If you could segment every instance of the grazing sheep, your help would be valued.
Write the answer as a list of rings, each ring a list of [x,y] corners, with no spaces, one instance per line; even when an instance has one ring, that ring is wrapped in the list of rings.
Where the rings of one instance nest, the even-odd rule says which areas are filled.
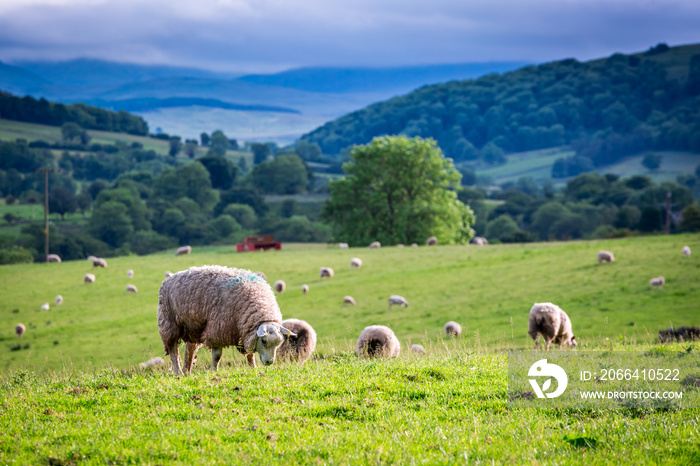
[[[460,324],[451,320],[444,325],[444,330],[446,335],[449,336],[460,336],[462,332],[462,328]]]
[[[676,342],[690,341],[700,339],[700,327],[695,326],[691,327],[682,327],[675,329],[672,327],[668,329],[659,331],[659,339],[661,343],[671,342],[675,339]]]
[[[689,246],[685,246],[682,248],[682,252],[683,256],[688,257],[692,256],[691,255],[691,248],[690,250]]]
[[[317,336],[315,331],[312,326],[305,321],[297,319],[286,319],[280,324],[285,328],[292,332],[296,336],[291,336],[286,339],[279,348],[277,353],[279,358],[283,360],[290,360],[302,363],[309,359],[316,346]]]
[[[274,284],[274,289],[280,294],[284,292],[286,288],[286,283],[282,280],[277,280]]]
[[[134,273],[133,270],[129,269],[128,271],[127,269],[127,278],[132,278],[134,277]]]
[[[48,311],[50,308],[49,303],[45,303],[43,304],[42,304],[40,309],[43,311]]]
[[[164,278],[166,279],[172,276],[173,274],[172,272],[168,271],[167,270],[164,274]]]
[[[389,298],[389,309],[393,309],[393,306],[396,305],[406,307],[410,306],[409,305],[408,301],[403,297],[398,295],[391,295]]]
[[[84,283],[94,283],[95,281],[95,275],[93,274],[88,273],[84,275]]]
[[[472,242],[474,245],[483,246],[488,244],[488,242],[486,238],[478,236],[477,236],[473,238]]]
[[[212,349],[211,370],[217,370],[224,347],[235,346],[247,359],[249,365],[255,366],[254,352],[258,352],[262,364],[269,365],[274,362],[277,349],[282,343],[285,336],[293,336],[291,332],[281,325],[282,317],[273,291],[265,280],[248,270],[211,265],[191,268],[177,273],[162,283],[159,294],[158,317],[159,331],[166,355],[170,355],[173,371],[176,376],[192,369],[197,351],[203,344]],[[184,367],[180,369],[179,343],[182,339],[186,344]]]
[[[548,351],[551,343],[554,342],[560,346],[563,344],[573,347],[577,347],[577,343],[573,334],[571,321],[567,314],[559,307],[551,303],[535,303],[530,311],[529,320],[529,333],[535,342],[535,348],[539,346],[538,338],[538,334],[542,334],[546,344],[546,350]]]
[[[22,337],[25,332],[26,332],[26,328],[24,324],[20,323],[15,326],[15,332],[17,336],[18,337]]]
[[[55,301],[57,305],[59,305],[63,304],[63,297],[61,295],[57,295],[55,298]]]
[[[87,257],[87,261],[93,262],[98,258],[95,256],[91,255]]]
[[[267,280],[267,277],[265,273],[258,271],[253,273],[255,273],[255,274],[259,276],[265,280]]]
[[[351,296],[345,296],[343,299],[343,303],[346,304],[356,305],[356,303],[353,297]]]
[[[166,363],[165,362],[162,357],[156,357],[144,362],[139,364],[138,367],[142,369],[158,366],[162,366]]]
[[[359,357],[367,357],[371,358],[380,357],[395,357],[399,355],[401,347],[399,340],[391,329],[385,326],[377,325],[373,325],[365,328],[361,333],[357,342],[357,353]]]
[[[348,249],[349,247],[348,243],[339,243],[339,248],[344,249]]]
[[[415,248],[418,247],[417,243],[413,243],[412,242],[411,247]]]
[[[412,352],[423,355],[427,354],[427,352],[423,346],[419,344],[413,344],[411,347]]]
[[[607,251],[600,251],[598,254],[598,263],[601,264],[605,262],[611,263],[615,261],[614,255],[611,252]]]
[[[654,289],[654,287],[657,287],[661,289],[665,283],[665,280],[663,276],[653,278],[649,281],[651,289]]]
[[[93,260],[93,267],[98,267],[105,268],[108,266],[106,260],[102,258],[98,258],[96,256]]]
[[[129,293],[129,292],[134,293],[138,293],[138,290],[136,286],[132,284],[128,284],[126,287],[126,292]]]
[[[309,286],[307,284],[303,284],[305,285],[302,285],[302,292],[305,296],[307,294],[309,290]]]
[[[400,243],[395,247],[399,248],[403,248],[404,246],[404,244]]]
[[[369,249],[378,249],[381,247],[381,243],[379,241],[375,241],[371,243],[370,242]]]
[[[321,278],[325,277],[329,277],[329,278],[334,276],[334,272],[332,268],[328,267],[321,267],[319,270],[319,274]]]
[[[61,263],[62,261],[59,255],[55,254],[48,254],[47,257],[47,262],[53,263],[54,262]]]
[[[177,256],[182,255],[188,255],[191,253],[192,249],[192,247],[188,245],[186,246],[185,246],[178,248],[175,255]]]
[[[352,258],[350,262],[351,267],[360,269],[359,268],[362,266],[362,260],[358,258]]]
[[[426,244],[429,246],[437,245],[438,244],[438,240],[437,238],[433,236],[434,237],[430,237],[426,240]]]

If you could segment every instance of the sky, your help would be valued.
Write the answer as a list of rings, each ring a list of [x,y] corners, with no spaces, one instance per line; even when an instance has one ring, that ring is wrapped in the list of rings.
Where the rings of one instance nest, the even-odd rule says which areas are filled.
[[[629,53],[642,51],[662,41],[672,46],[700,42],[700,0],[147,0],[0,0],[0,61],[8,62],[92,58],[131,63],[184,66],[231,72],[264,73],[305,66],[389,66],[501,61],[543,62],[573,57],[582,60],[604,57],[616,52]]]

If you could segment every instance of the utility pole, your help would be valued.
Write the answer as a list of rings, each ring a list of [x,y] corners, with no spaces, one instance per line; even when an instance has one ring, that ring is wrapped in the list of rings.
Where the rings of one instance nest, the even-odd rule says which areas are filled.
[[[670,234],[670,230],[671,208],[671,198],[672,194],[670,191],[666,193],[666,213],[665,232],[668,236]]]
[[[49,248],[49,202],[48,179],[48,174],[57,170],[47,167],[43,167],[37,170],[43,172],[44,176],[44,227],[45,243],[44,247],[45,253],[45,262],[49,263],[48,262]]]

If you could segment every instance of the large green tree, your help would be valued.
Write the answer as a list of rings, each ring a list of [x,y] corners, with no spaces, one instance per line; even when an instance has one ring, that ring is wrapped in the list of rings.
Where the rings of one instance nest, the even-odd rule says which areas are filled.
[[[308,171],[303,161],[295,154],[291,155],[281,155],[269,162],[264,162],[255,166],[252,172],[252,180],[254,185],[264,193],[285,194],[299,194],[305,192],[308,182]]]
[[[356,147],[350,155],[352,161],[342,165],[347,177],[331,183],[331,197],[324,208],[323,217],[333,225],[336,239],[357,246],[366,245],[373,241],[379,241],[385,244],[410,243],[424,243],[429,236],[436,236],[441,244],[457,243],[466,244],[473,236],[474,217],[471,209],[458,200],[455,190],[459,188],[461,176],[450,159],[446,159],[434,140],[429,139],[388,136],[375,138],[370,144]]]

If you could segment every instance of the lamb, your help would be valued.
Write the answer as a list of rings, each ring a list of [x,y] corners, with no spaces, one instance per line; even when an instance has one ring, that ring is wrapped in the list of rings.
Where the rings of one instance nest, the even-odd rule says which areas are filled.
[[[185,246],[178,248],[175,255],[177,256],[182,255],[188,255],[190,254],[192,250],[191,246],[187,245],[188,246]]]
[[[665,280],[663,276],[653,278],[649,281],[651,289],[654,289],[654,287],[659,287],[657,288],[662,289],[663,285],[665,284]]]
[[[285,291],[286,287],[286,283],[282,280],[277,280],[274,284],[274,290],[281,294]]]
[[[126,287],[126,292],[129,293],[129,292],[134,293],[138,293],[138,290],[136,286],[132,284],[128,284]]]
[[[396,305],[406,307],[410,306],[409,305],[408,301],[403,297],[398,295],[391,295],[389,298],[389,310],[393,309],[393,306]]]
[[[351,296],[345,296],[343,299],[343,303],[346,304],[356,305],[356,303],[353,297]]]
[[[473,238],[472,242],[474,245],[483,246],[488,244],[488,242],[486,238],[478,236],[477,236]]]
[[[55,301],[57,305],[59,305],[63,304],[63,297],[61,295],[57,295],[55,298]]]
[[[26,328],[24,324],[20,323],[15,326],[15,332],[18,338],[21,338],[26,331]]]
[[[134,273],[133,270],[129,269],[128,271],[127,269],[127,278],[132,278],[134,277]]]
[[[448,321],[444,326],[444,330],[447,336],[460,336],[462,332],[462,327],[459,323],[452,321]]]
[[[535,303],[530,311],[529,320],[529,333],[535,342],[535,348],[539,346],[538,338],[538,334],[542,334],[546,344],[546,350],[548,351],[551,343],[554,342],[560,346],[563,344],[572,347],[576,347],[577,343],[573,334],[571,321],[567,314],[559,307],[551,303]]]
[[[385,326],[377,325],[373,325],[365,328],[361,333],[357,342],[357,353],[358,357],[367,357],[371,358],[380,357],[395,357],[399,355],[401,347],[399,340],[391,329]]]
[[[348,249],[349,247],[348,243],[339,243],[339,248],[342,249]]]
[[[369,249],[377,249],[381,248],[381,244],[379,241],[375,241],[371,243],[370,242]]]
[[[254,352],[258,353],[262,363],[267,366],[274,362],[277,350],[286,336],[297,336],[281,325],[282,316],[273,291],[265,280],[248,270],[212,265],[192,268],[177,273],[162,283],[159,294],[158,317],[159,331],[166,355],[170,355],[174,375],[192,370],[197,350],[203,345],[212,349],[211,370],[217,370],[224,347],[235,346],[246,358],[250,366],[255,366]],[[182,339],[186,344],[184,367],[180,368],[179,343]]]
[[[427,352],[423,346],[419,344],[413,344],[411,347],[412,352],[413,352],[417,354],[423,355],[427,354]]]
[[[297,319],[287,319],[281,322],[282,326],[295,334],[295,336],[291,336],[284,341],[278,350],[278,357],[283,360],[290,360],[302,363],[308,360],[315,349],[317,340],[317,336],[315,331],[312,326],[305,321]]]
[[[302,292],[305,296],[307,294],[309,290],[309,286],[307,284],[303,284],[302,287]]]
[[[88,273],[84,275],[84,283],[94,283],[95,281],[95,275],[93,274]]]
[[[98,267],[105,268],[108,266],[106,260],[102,258],[98,258],[96,256],[93,260],[93,267]]]
[[[328,267],[321,267],[319,270],[319,274],[321,278],[325,277],[329,277],[329,278],[334,276],[334,272],[332,268]]]
[[[44,303],[43,305],[42,303],[41,310],[44,311],[48,311],[50,308],[49,303]]]
[[[351,267],[359,269],[362,265],[362,260],[358,258],[352,258],[350,262]]]
[[[49,254],[46,256],[47,262],[51,263],[56,262],[56,263],[60,263],[63,261],[62,260],[59,255],[55,254]]]
[[[160,357],[156,357],[138,365],[139,368],[143,369],[151,367],[160,366],[164,365],[165,361]]]
[[[433,237],[429,237],[426,241],[426,244],[429,246],[433,246],[438,244],[438,240],[436,237],[432,236]]]
[[[682,249],[682,253],[684,257],[690,257],[691,255],[691,250],[689,246],[684,246]]]
[[[164,278],[166,279],[172,276],[173,274],[172,272],[168,271],[167,270],[164,274]]]
[[[659,331],[659,339],[661,343],[673,342],[674,338],[677,342],[690,341],[700,339],[700,327],[694,326],[692,327],[682,327],[675,329],[672,327],[668,329]]]
[[[607,251],[600,251],[598,254],[598,263],[602,265],[602,262],[606,262],[611,263],[615,261],[614,255],[611,252]]]

